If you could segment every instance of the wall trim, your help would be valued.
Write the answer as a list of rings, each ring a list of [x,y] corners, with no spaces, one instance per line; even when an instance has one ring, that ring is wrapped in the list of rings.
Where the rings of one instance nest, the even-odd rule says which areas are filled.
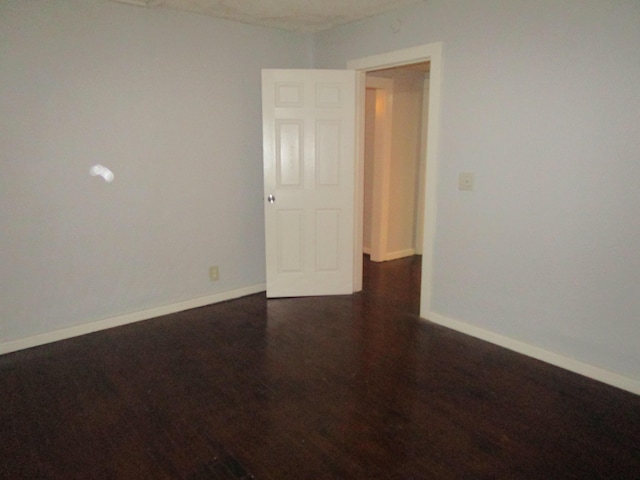
[[[384,259],[385,261],[389,261],[407,257],[412,256],[416,254],[416,252],[414,248],[409,248],[411,249],[406,249],[392,252],[388,252],[384,255]]]
[[[103,319],[79,325],[16,340],[0,343],[0,355],[66,339],[107,329],[154,318],[182,311],[230,300],[265,291],[267,285],[263,283],[195,298],[171,304]]]
[[[417,253],[416,249],[412,248],[408,249],[386,253],[380,261],[389,261],[416,255]],[[371,247],[363,246],[363,254],[371,255],[372,251]]]
[[[635,394],[640,395],[640,381],[632,378],[628,377],[552,352],[521,341],[510,338],[476,326],[432,312],[428,316],[428,320],[421,318],[425,322],[429,321],[494,344],[564,369],[601,382],[627,391]]]

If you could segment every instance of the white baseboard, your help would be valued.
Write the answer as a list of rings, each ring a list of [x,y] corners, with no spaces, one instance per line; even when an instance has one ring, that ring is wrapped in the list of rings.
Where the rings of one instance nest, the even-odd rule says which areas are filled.
[[[429,313],[426,317],[432,322],[497,345],[559,367],[621,389],[640,395],[640,381],[549,351],[469,324],[458,320],[452,319],[436,313]]]
[[[415,255],[415,249],[411,248],[412,249],[398,250],[400,251],[391,252],[387,252],[384,257],[384,261],[389,261],[407,257]]]
[[[117,316],[8,342],[0,343],[0,355],[111,328],[225,301],[265,291],[265,284],[255,285],[188,300],[172,304]],[[428,313],[429,321],[528,356],[635,394],[640,395],[640,381],[567,357],[543,349],[436,313]]]
[[[384,255],[382,261],[389,261],[415,255],[417,251],[414,249],[407,249],[393,252],[389,252]],[[371,247],[363,247],[363,253],[366,254],[371,255],[372,251]]]
[[[58,330],[8,342],[0,343],[0,354],[4,354],[41,345],[78,336],[157,317],[221,302],[265,291],[266,284],[259,284],[183,301],[168,305],[153,308],[108,318]]]

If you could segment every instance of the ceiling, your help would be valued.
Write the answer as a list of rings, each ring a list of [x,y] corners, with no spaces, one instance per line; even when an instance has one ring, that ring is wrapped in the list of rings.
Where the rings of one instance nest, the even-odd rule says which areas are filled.
[[[237,21],[245,23],[278,28],[298,32],[313,33],[366,18],[404,6],[427,0],[112,0],[121,3],[151,8],[169,8],[193,12]]]

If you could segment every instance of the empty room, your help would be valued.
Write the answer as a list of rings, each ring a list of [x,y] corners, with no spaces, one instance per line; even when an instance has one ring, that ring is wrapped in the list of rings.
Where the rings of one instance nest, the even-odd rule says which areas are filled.
[[[0,479],[640,479],[640,196],[635,182],[640,176],[640,3],[636,0],[360,0],[356,1],[158,0],[0,0]]]

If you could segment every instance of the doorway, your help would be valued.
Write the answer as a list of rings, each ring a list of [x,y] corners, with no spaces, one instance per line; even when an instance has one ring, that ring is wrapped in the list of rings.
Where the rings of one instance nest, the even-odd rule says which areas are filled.
[[[364,147],[364,179],[363,250],[375,262],[383,262],[422,254],[422,244],[426,159],[426,143],[428,119],[428,108],[429,62],[419,63],[366,72]]]
[[[440,97],[440,85],[442,62],[442,43],[438,42],[388,53],[358,59],[347,62],[347,68],[361,72],[361,91],[364,91],[364,78],[367,72],[429,62],[429,86],[427,94],[428,102],[428,124],[426,130],[424,153],[424,171],[420,173],[424,183],[424,199],[421,203],[423,223],[422,227],[417,227],[422,235],[422,255],[419,317],[426,318],[430,317],[435,230],[437,209],[437,191],[438,142]],[[356,218],[354,248],[354,286],[362,286],[363,221],[364,215],[364,145],[361,145],[356,180]],[[360,138],[364,139],[364,93],[359,100],[360,121],[359,132]]]

